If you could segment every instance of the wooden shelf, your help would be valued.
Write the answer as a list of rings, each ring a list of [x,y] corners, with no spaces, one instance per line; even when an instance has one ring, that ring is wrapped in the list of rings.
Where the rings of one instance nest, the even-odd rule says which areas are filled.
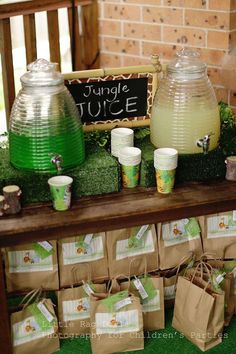
[[[177,187],[171,195],[162,195],[158,193],[155,188],[148,189],[140,188],[136,188],[132,190],[124,190],[120,193],[116,193],[107,195],[82,198],[74,203],[69,211],[63,212],[57,212],[53,210],[51,204],[35,205],[24,208],[20,214],[15,216],[2,217],[0,220],[0,247],[41,240],[50,239],[57,239],[85,233],[103,231],[157,222],[173,220],[185,217],[202,215],[236,209],[236,182],[223,181],[209,184],[191,184]]]
[[[3,247],[47,239],[58,239],[69,236],[92,232],[103,231],[125,227],[178,219],[180,218],[207,214],[236,209],[236,182],[231,182],[223,181],[223,182],[208,184],[195,184],[177,187],[171,195],[162,195],[157,193],[156,188],[148,189],[136,188],[133,190],[124,190],[120,193],[113,194],[102,196],[82,198],[74,203],[71,209],[65,212],[57,212],[53,210],[51,204],[38,205],[34,205],[24,208],[20,214],[15,216],[0,217],[0,247]],[[1,251],[0,253],[0,310],[2,318],[0,325],[0,341],[2,345],[3,352],[11,354],[12,352],[9,321],[7,303],[4,280],[4,274]]]

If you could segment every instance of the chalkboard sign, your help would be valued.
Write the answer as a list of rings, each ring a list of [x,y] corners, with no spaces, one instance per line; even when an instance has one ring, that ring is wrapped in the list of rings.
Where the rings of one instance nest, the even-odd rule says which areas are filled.
[[[111,129],[114,125],[129,126],[130,122],[132,126],[139,125],[148,125],[150,119],[153,96],[157,86],[158,74],[161,70],[158,56],[152,56],[152,65],[130,67],[92,70],[69,73],[64,75],[66,85],[75,100],[82,122],[86,125],[90,125],[103,126],[106,130],[110,124]]]
[[[84,83],[68,85],[68,89],[74,98],[80,114],[81,119],[84,123],[97,121],[98,118],[105,121],[115,119],[120,119],[128,117],[141,117],[147,115],[147,96],[148,78],[140,78],[142,79],[116,80],[101,82]]]

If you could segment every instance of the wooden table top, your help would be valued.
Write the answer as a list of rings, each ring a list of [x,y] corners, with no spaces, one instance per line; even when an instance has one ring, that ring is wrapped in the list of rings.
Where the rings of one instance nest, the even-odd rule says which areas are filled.
[[[84,197],[74,202],[70,210],[62,212],[58,212],[53,210],[51,203],[39,205],[33,205],[23,208],[20,214],[13,216],[5,216],[0,218],[0,247],[2,247],[34,241],[55,239],[93,232],[104,231],[145,224],[174,220],[182,218],[232,210],[236,209],[236,182],[223,181],[209,184],[192,184],[176,187],[171,195],[162,195],[157,192],[155,188],[144,188],[126,189],[119,193],[90,197]]]

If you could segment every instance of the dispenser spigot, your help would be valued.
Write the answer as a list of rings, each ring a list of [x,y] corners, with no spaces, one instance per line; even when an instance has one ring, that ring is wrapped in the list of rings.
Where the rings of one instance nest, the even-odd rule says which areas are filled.
[[[198,147],[202,148],[203,149],[203,153],[206,154],[208,153],[210,144],[210,137],[215,134],[211,132],[212,133],[210,133],[206,135],[202,138],[198,139],[196,143]]]
[[[63,159],[61,155],[59,154],[51,154],[52,158],[51,156],[51,163],[55,164],[57,171],[58,176],[61,173],[62,169],[61,164],[63,163]]]

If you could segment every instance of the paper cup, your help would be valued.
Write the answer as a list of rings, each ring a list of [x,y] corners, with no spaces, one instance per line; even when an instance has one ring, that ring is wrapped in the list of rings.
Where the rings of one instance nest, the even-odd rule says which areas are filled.
[[[118,159],[120,164],[123,165],[130,166],[134,166],[140,164],[141,160],[141,151],[139,148],[133,147],[125,147],[121,149],[120,148]]]
[[[53,176],[55,177],[51,177],[48,181],[49,187],[50,185],[50,190],[52,198],[53,206],[55,210],[62,211],[68,210],[70,208],[71,200],[71,187],[73,180],[71,177],[67,176]]]
[[[116,157],[120,156],[119,155],[119,151],[124,147],[133,147],[134,141],[134,133],[132,129],[126,128],[116,128],[111,131],[111,154]]]
[[[136,187],[139,183],[139,176],[140,164],[139,164],[135,166],[128,166],[122,165],[122,183],[123,187],[128,188],[132,188]]]
[[[156,169],[165,170],[172,170],[177,168],[178,158],[178,152],[176,149],[168,148],[159,148],[154,151],[154,166]]]
[[[170,170],[166,170],[156,169],[156,176],[157,190],[159,193],[166,194],[171,193],[174,187],[175,177],[175,169]]]
[[[133,188],[137,186],[139,182],[139,176],[141,157],[141,150],[135,147],[124,147],[126,148],[122,148],[119,152],[119,163],[123,166],[121,167],[122,171],[122,183],[123,187],[129,188]]]

